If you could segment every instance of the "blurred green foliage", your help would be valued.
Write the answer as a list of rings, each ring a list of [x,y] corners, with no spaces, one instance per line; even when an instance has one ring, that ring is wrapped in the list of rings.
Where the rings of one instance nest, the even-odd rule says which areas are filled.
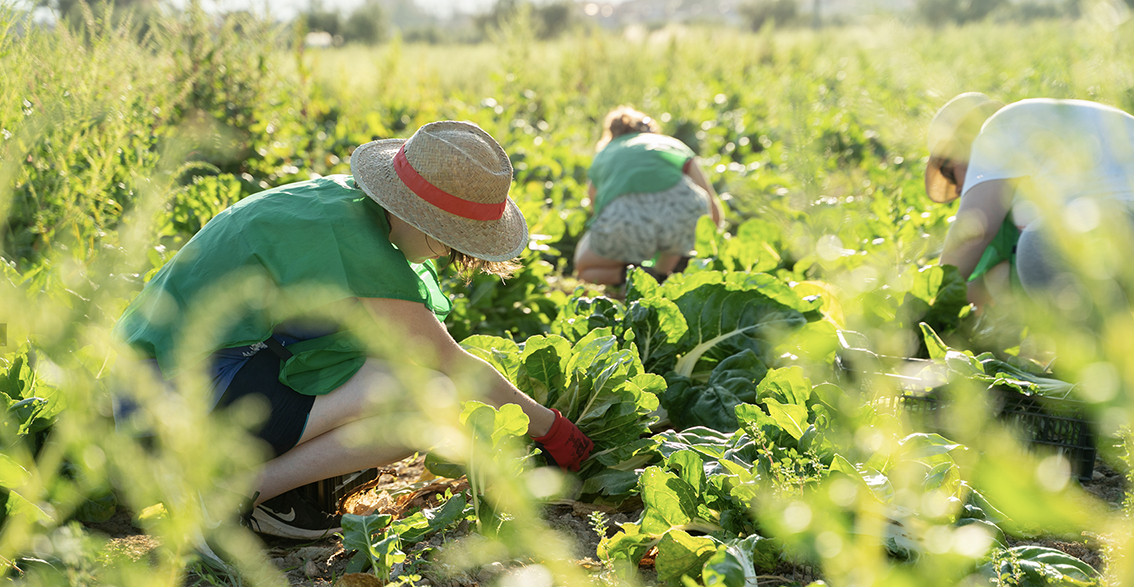
[[[147,277],[221,209],[259,190],[312,176],[348,172],[352,148],[375,138],[407,137],[422,124],[439,119],[469,119],[502,143],[516,170],[512,191],[534,237],[512,279],[444,277],[456,301],[448,324],[455,337],[502,335],[518,354],[533,336],[554,333],[575,344],[597,328],[621,328],[620,351],[636,350],[643,369],[666,374],[682,360],[666,338],[650,351],[640,329],[673,327],[674,310],[688,322],[697,304],[675,310],[684,282],[753,278],[808,302],[816,320],[759,351],[779,361],[749,403],[735,403],[736,433],[698,429],[641,438],[604,463],[623,493],[638,491],[650,514],[624,527],[607,552],[612,560],[633,560],[647,543],[659,546],[659,570],[674,581],[731,584],[779,560],[808,562],[839,583],[905,585],[951,584],[981,572],[1021,584],[1057,572],[1081,582],[1095,578],[1051,552],[989,551],[966,544],[991,545],[986,502],[1009,503],[1014,522],[1001,529],[1026,534],[1044,526],[1076,541],[1084,530],[1115,533],[1107,573],[1119,579],[1129,574],[1129,522],[1095,515],[1058,456],[1027,456],[1012,433],[995,425],[980,398],[988,381],[965,377],[952,438],[913,436],[900,415],[876,410],[879,396],[896,393],[892,377],[834,386],[831,341],[835,328],[864,332],[882,356],[930,355],[918,325],[927,321],[951,347],[1026,364],[1053,341],[1060,343],[1059,377],[1074,383],[1108,435],[1130,421],[1134,318],[1111,313],[1099,331],[1083,329],[1073,312],[1039,312],[1023,301],[975,317],[962,302],[955,272],[934,265],[956,206],[931,204],[923,195],[924,128],[937,107],[959,91],[980,90],[1007,102],[1027,97],[1085,98],[1134,109],[1134,25],[1102,12],[1076,22],[985,23],[939,30],[885,21],[869,27],[806,31],[661,28],[638,39],[576,29],[543,43],[528,19],[500,18],[494,44],[449,49],[394,41],[380,47],[308,51],[295,28],[274,26],[243,13],[216,20],[196,9],[162,15],[143,35],[113,11],[83,11],[81,27],[45,30],[5,5],[0,8],[0,256],[0,318],[9,333],[0,379],[5,398],[0,565],[35,569],[37,559],[73,572],[27,571],[30,584],[63,584],[92,568],[91,543],[67,520],[106,515],[108,487],[136,512],[161,501],[172,511],[146,528],[166,541],[156,569],[117,560],[97,568],[103,582],[130,585],[176,584],[191,550],[187,530],[200,522],[196,490],[233,509],[211,482],[218,477],[241,479],[255,455],[216,446],[243,446],[247,439],[138,371],[136,386],[166,415],[149,447],[112,431],[108,374],[116,360],[108,329]],[[718,192],[729,194],[727,230],[702,225],[688,274],[664,286],[674,295],[630,295],[619,303],[571,278],[571,259],[586,220],[586,173],[605,112],[622,103],[634,104],[696,150]],[[242,570],[257,584],[278,582],[245,532],[218,531],[233,548],[246,547]],[[687,388],[723,386],[723,353],[685,371]],[[553,543],[517,523],[509,549],[530,554]],[[509,495],[509,471],[495,488],[518,517],[537,482]],[[359,539],[371,556],[396,554],[387,534],[367,532]]]

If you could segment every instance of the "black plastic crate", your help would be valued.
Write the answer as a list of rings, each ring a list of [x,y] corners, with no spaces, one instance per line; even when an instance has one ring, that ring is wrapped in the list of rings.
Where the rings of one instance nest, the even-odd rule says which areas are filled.
[[[1091,480],[1095,462],[1097,437],[1094,426],[1079,402],[1034,396],[1026,396],[1014,389],[994,387],[989,390],[993,411],[999,420],[1017,428],[1026,440],[1033,446],[1049,448],[1069,459],[1073,471],[1081,481]],[[943,431],[941,411],[949,409],[951,400],[943,396],[942,390],[938,389],[924,395],[907,393],[896,398],[914,421],[936,431]]]
[[[326,512],[333,512],[337,511],[340,500],[356,488],[377,478],[379,470],[375,468],[356,472],[345,476],[338,476],[323,480],[300,487],[299,491],[318,502]]]
[[[1092,478],[1097,450],[1097,436],[1096,427],[1082,402],[1076,400],[1027,395],[1008,387],[993,386],[988,390],[992,411],[999,420],[1017,428],[1025,439],[1034,447],[1048,447],[1069,459],[1073,471],[1082,482]],[[952,402],[945,385],[924,392],[924,380],[882,371],[883,358],[896,363],[918,366],[916,371],[933,365],[932,360],[886,357],[878,355],[862,346],[864,339],[859,333],[839,332],[840,340],[843,347],[837,354],[837,365],[841,376],[849,382],[859,380],[858,375],[867,373],[882,376],[895,381],[895,387],[903,390],[901,394],[880,400],[883,405],[892,406],[895,400],[904,408],[916,425],[948,435],[942,411],[949,409]]]

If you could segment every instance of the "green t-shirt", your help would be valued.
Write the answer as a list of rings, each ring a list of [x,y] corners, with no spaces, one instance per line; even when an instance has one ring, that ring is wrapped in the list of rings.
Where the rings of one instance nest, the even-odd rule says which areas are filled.
[[[654,133],[633,133],[620,136],[610,141],[594,158],[588,173],[591,182],[596,190],[595,205],[595,216],[616,197],[629,193],[655,193],[671,188],[681,180],[685,164],[695,156],[692,150],[678,139]]]
[[[384,298],[423,302],[441,320],[451,309],[450,300],[440,292],[436,272],[431,264],[411,265],[389,239],[389,228],[383,208],[356,187],[351,176],[339,175],[285,185],[250,196],[212,218],[153,278],[124,312],[114,330],[119,338],[148,356],[156,358],[164,376],[169,379],[221,348],[237,347],[264,341],[282,323],[300,320],[314,309],[350,298]],[[321,346],[334,346],[336,354],[345,351],[342,337],[327,336],[327,345],[305,340],[305,351],[319,353]],[[327,366],[328,359],[308,356],[294,361]],[[346,350],[363,350],[351,342]]]
[[[974,281],[982,276],[994,267],[1005,261],[1009,261],[1013,270],[1009,274],[1015,278],[1015,266],[1016,248],[1021,232],[1014,222],[1011,214],[1008,214],[997,233],[984,251],[968,281]]]

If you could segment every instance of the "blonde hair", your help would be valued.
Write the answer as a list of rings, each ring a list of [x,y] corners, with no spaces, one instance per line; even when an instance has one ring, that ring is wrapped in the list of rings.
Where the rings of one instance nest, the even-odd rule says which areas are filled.
[[[517,271],[522,268],[522,264],[512,260],[508,261],[489,261],[475,257],[451,248],[447,263],[455,267],[458,275],[464,279],[467,285],[478,272],[494,275],[501,278],[509,278]]]
[[[452,248],[427,233],[426,234],[445,246],[449,247],[449,254],[441,261],[437,263],[437,269],[441,270],[451,265],[459,276],[468,284],[478,272],[494,275],[501,278],[509,278],[524,266],[520,263],[513,260],[503,261],[490,261],[476,257]],[[385,215],[387,226],[391,225],[391,212],[383,208]]]
[[[609,112],[604,119],[603,128],[603,134],[596,146],[596,150],[600,150],[613,139],[626,134],[635,133],[658,133],[661,127],[652,118],[628,105],[622,105]]]

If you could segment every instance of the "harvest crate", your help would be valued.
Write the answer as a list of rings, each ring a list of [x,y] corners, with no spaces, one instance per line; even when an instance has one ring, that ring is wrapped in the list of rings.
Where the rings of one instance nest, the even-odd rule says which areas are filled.
[[[376,478],[378,474],[378,469],[368,469],[343,476],[337,476],[303,486],[297,489],[302,493],[313,499],[322,506],[325,512],[337,512],[339,500],[356,488]]]
[[[1025,395],[1010,387],[992,386],[989,390],[989,399],[993,411],[998,419],[1016,427],[1033,447],[1048,447],[1069,460],[1073,471],[1080,481],[1091,480],[1096,456],[1097,433],[1083,402],[1067,399]],[[839,332],[841,346],[836,362],[842,377],[852,380],[865,373],[878,374],[895,380],[897,388],[903,390],[900,395],[885,397],[879,400],[882,405],[893,407],[897,404],[909,413],[914,423],[933,431],[948,433],[944,411],[949,409],[952,402],[942,373],[941,384],[924,392],[925,381],[881,370],[883,360],[907,365],[930,366],[933,362],[922,359],[897,358],[880,356],[863,347],[864,338],[859,333]]]

